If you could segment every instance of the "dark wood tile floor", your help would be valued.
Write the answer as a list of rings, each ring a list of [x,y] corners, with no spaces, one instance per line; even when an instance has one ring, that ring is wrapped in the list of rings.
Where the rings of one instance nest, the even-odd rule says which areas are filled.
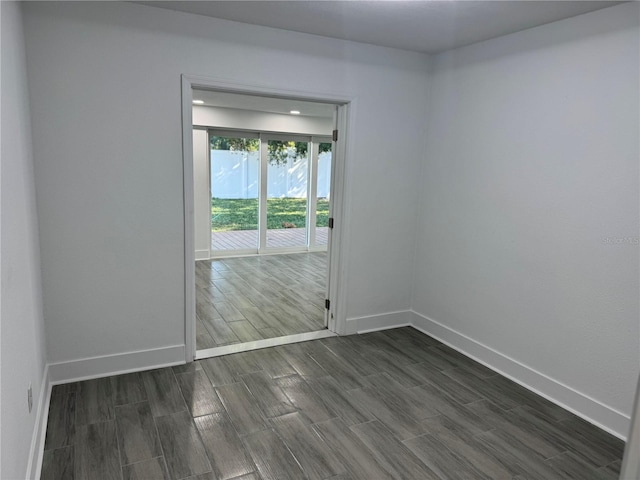
[[[215,347],[320,330],[324,328],[324,301],[326,289],[326,252],[241,257],[196,262],[196,346],[198,350]]]
[[[206,359],[188,365],[57,386],[52,392],[42,475],[42,479],[165,479],[214,480],[331,479],[335,480],[422,479],[540,479],[614,480],[619,474],[624,443],[410,327],[360,335],[331,338]]]

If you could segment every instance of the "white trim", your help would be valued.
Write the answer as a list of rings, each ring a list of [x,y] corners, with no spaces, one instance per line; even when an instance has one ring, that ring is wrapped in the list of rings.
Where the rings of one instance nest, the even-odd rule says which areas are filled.
[[[624,453],[620,476],[621,479],[630,478],[640,478],[640,391],[640,380],[639,378],[632,413],[633,420],[630,426]]]
[[[331,305],[328,315],[328,328],[342,335],[347,334],[346,301],[346,279],[348,278],[347,263],[343,258],[343,252],[349,252],[350,237],[349,206],[350,198],[346,194],[346,187],[350,182],[352,164],[347,159],[352,157],[353,144],[348,142],[350,126],[355,124],[356,106],[357,99],[353,98],[350,102],[338,106],[336,112],[336,128],[338,132],[338,140],[333,144],[332,153],[330,217],[334,218],[334,228],[328,231],[328,254],[329,262],[328,297],[331,301]],[[357,172],[353,172],[354,178]]]
[[[275,88],[269,85],[249,84],[245,84],[232,80],[211,77],[207,77],[199,75],[183,74],[182,77],[189,81],[191,88],[200,89],[212,89],[223,92],[252,95],[265,95],[285,98],[295,100],[333,104],[347,104],[353,100],[342,95],[329,92],[322,93],[299,90]]]
[[[288,344],[301,342],[325,338],[337,336],[335,333],[328,330],[319,330],[321,331],[309,332],[261,340],[205,349],[196,351],[196,360],[226,355],[236,353]]]
[[[312,253],[327,252],[327,247],[325,246],[320,247],[290,251],[276,251],[279,249],[269,249],[262,253],[258,253],[254,250],[232,250],[224,251],[218,250],[216,254],[208,259],[206,260],[212,260],[230,258],[232,258],[277,255],[303,253]]]
[[[265,249],[261,250],[260,255],[279,254],[309,253],[311,250],[306,246],[301,246],[285,247],[266,247]]]
[[[195,259],[196,261],[201,260],[209,260],[210,258],[210,251],[208,250],[196,250],[195,253]]]
[[[211,166],[212,157],[211,142],[211,130],[207,129],[206,137],[207,139],[207,179],[208,189],[207,206],[208,216],[207,214],[208,222],[208,249],[209,257],[212,257],[213,245],[213,240],[212,236],[213,228],[213,221],[211,213],[211,204],[213,196],[211,180],[211,175],[212,171]],[[195,173],[194,175],[193,183],[195,189]],[[195,231],[195,214],[194,216],[194,233]],[[194,197],[194,212],[195,210],[195,195]],[[193,114],[193,108],[192,110],[192,116]]]
[[[52,385],[122,374],[127,373],[166,367],[185,363],[185,345],[175,345],[161,348],[144,350],[108,355],[92,357],[71,361],[49,364],[49,377]]]
[[[196,341],[195,316],[195,237],[194,214],[193,156],[192,87],[192,81],[187,75],[181,75],[181,98],[182,102],[181,117],[182,123],[183,169],[184,251],[184,311],[184,322],[185,362],[192,362],[195,355]]]
[[[267,219],[267,213],[268,165],[268,142],[267,138],[260,134],[260,182],[258,194],[259,200],[258,204],[259,208],[258,223],[259,242],[258,247],[258,253],[263,253],[266,247]]]
[[[625,440],[630,421],[627,415],[592,398],[559,381],[554,379],[467,336],[416,312],[411,311],[412,318],[411,323],[413,327],[453,348],[468,357],[482,364],[552,402],[619,438]]]
[[[282,133],[270,133],[266,131],[261,131],[259,136],[267,141],[277,141],[288,142],[290,141],[303,143],[307,143],[311,142],[312,135],[290,133],[286,132]]]
[[[307,247],[303,246],[297,247],[269,247],[259,252],[255,249],[243,249],[215,250],[211,257],[203,258],[206,260],[213,260],[223,258],[276,255],[289,254],[327,252],[328,250],[327,245],[314,247]]]
[[[260,139],[260,132],[252,130],[231,129],[224,127],[215,127],[209,126],[205,127],[209,134],[209,146],[210,142],[211,135],[213,132],[213,136],[222,137],[239,138],[256,139]]]
[[[359,333],[358,334],[412,325],[411,324],[412,312],[408,310],[390,312],[368,316],[356,317],[347,319],[347,335]]]
[[[40,395],[39,395],[35,421],[26,473],[26,478],[31,479],[39,479],[41,474],[48,418],[49,407],[51,395],[51,384],[49,376],[49,365],[47,364],[44,369],[42,381],[40,387]]]
[[[240,249],[218,250],[213,250],[211,256],[208,260],[213,260],[223,258],[243,257],[259,255],[257,247],[254,249]]]

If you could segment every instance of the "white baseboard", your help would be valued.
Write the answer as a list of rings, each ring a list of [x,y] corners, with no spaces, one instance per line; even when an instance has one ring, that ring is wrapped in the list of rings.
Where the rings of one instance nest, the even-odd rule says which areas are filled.
[[[346,334],[364,333],[381,330],[411,325],[412,316],[412,312],[408,310],[391,312],[368,316],[350,318],[346,320]]]
[[[108,376],[181,364],[185,362],[185,345],[176,345],[161,348],[86,358],[72,361],[49,364],[49,376],[52,385]]]
[[[201,260],[209,260],[210,256],[210,251],[208,250],[196,250],[195,253],[195,259],[196,261]]]
[[[544,374],[468,337],[421,314],[411,311],[411,323],[413,327],[437,339],[462,353],[565,409],[619,438],[625,440],[630,423],[630,418],[626,415]]]
[[[51,393],[51,384],[49,374],[49,365],[45,365],[36,412],[36,416],[30,449],[29,460],[27,467],[26,479],[39,479],[41,471],[43,459],[46,431]]]

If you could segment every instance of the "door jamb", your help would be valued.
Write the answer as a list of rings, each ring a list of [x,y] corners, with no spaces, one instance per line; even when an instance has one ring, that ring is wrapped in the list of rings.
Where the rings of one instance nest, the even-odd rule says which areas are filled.
[[[280,89],[265,86],[247,85],[205,77],[182,74],[181,78],[183,170],[184,240],[184,253],[185,267],[184,286],[185,298],[184,313],[185,355],[187,364],[195,359],[196,346],[195,341],[195,260],[193,176],[193,123],[192,110],[193,88],[201,88],[240,94],[270,96],[335,104],[338,108],[337,125],[340,132],[334,155],[336,168],[332,173],[337,181],[332,183],[332,211],[335,218],[334,228],[330,232],[331,237],[330,274],[329,282],[332,301],[329,313],[329,329],[339,334],[346,333],[346,312],[344,308],[346,269],[341,255],[348,236],[346,231],[348,223],[345,219],[347,156],[348,128],[353,119],[354,111],[351,107],[356,99],[331,94]]]

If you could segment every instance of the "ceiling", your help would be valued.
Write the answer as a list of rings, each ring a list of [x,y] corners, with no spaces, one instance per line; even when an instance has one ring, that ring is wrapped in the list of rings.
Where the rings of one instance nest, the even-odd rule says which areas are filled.
[[[487,1],[425,0],[356,0],[344,1],[322,0],[299,0],[279,1],[264,0],[260,1],[152,1],[134,2],[167,9],[288,30],[432,54],[482,41],[621,3],[617,1],[590,1],[572,0],[568,1],[524,0]]]
[[[335,106],[331,104],[312,102],[294,100],[290,99],[266,97],[261,96],[238,94],[216,91],[199,90],[193,89],[193,100],[203,100],[205,106],[211,106],[272,113],[285,114],[289,115],[291,110],[301,111],[300,116],[307,116],[328,118],[332,118],[335,110]]]
[[[453,0],[432,1],[422,0],[355,0],[343,1],[323,0],[247,1],[157,1],[135,2],[163,8],[247,23],[426,53],[436,53],[614,5],[622,2],[612,1],[478,0],[457,1]],[[303,116],[332,117],[335,107],[327,104],[205,90],[194,90],[193,98],[204,101],[204,105],[253,111],[287,114],[292,110],[299,110]]]

